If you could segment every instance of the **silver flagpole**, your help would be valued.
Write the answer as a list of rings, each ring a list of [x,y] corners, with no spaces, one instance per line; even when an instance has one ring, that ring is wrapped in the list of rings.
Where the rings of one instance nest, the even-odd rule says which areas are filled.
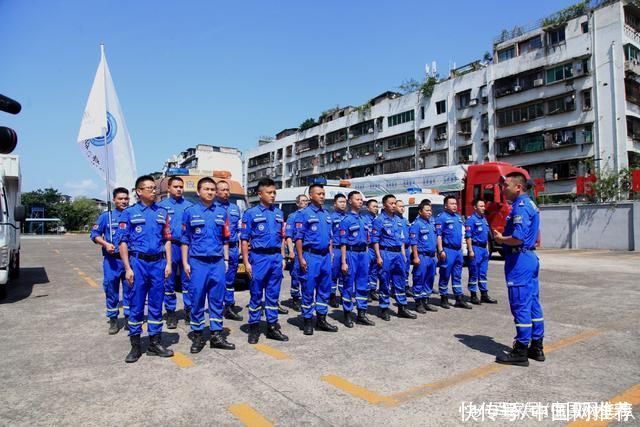
[[[102,130],[104,140],[105,156],[105,160],[106,164],[105,168],[106,186],[107,207],[108,215],[109,242],[113,244],[112,215],[112,208],[110,194],[110,167],[108,143],[107,137],[108,129],[108,107],[107,92],[106,57],[104,53],[104,44],[101,43],[101,55],[105,62],[103,68],[103,72],[105,96],[105,106],[107,117],[105,117],[107,125]]]

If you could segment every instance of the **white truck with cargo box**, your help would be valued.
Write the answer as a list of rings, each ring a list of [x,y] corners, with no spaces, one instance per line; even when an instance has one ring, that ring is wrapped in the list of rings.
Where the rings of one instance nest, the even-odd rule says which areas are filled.
[[[21,204],[21,177],[19,161],[19,157],[14,155],[0,155],[0,299],[6,295],[6,287],[9,280],[18,278],[20,270],[20,224],[25,218],[25,209]]]

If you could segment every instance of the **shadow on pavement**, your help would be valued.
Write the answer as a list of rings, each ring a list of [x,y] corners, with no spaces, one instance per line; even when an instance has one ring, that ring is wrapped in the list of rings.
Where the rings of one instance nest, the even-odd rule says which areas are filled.
[[[475,335],[455,334],[454,336],[463,344],[472,349],[491,355],[496,355],[506,351],[510,351],[512,348],[505,345],[494,341],[494,338],[483,335]]]
[[[12,280],[7,284],[2,286],[6,288],[6,298],[0,300],[0,304],[6,304],[18,302],[29,297],[33,290],[34,285],[49,283],[48,276],[44,267],[32,267],[28,268],[20,268],[20,278],[16,280]],[[38,297],[43,297],[47,295],[42,295]]]

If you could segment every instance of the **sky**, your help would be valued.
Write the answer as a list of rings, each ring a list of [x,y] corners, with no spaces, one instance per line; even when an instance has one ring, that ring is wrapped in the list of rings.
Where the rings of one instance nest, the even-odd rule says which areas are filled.
[[[280,1],[148,0],[0,0],[0,93],[22,103],[22,111],[16,117],[0,111],[0,126],[9,126],[18,132],[18,146],[13,153],[21,156],[23,191],[52,187],[68,195],[104,198],[104,183],[81,154],[76,141],[80,123],[100,57],[100,43],[104,43],[107,59],[133,145],[139,174],[159,171],[170,156],[200,143],[235,147],[245,152],[257,146],[257,139],[297,125],[331,107],[362,104],[386,90],[396,90],[406,79],[423,79],[425,65],[436,61],[438,73],[446,75],[450,64],[461,66],[483,57],[500,31],[519,25],[524,27],[576,1],[556,0],[462,0],[436,3],[422,0],[385,1],[369,0]]]

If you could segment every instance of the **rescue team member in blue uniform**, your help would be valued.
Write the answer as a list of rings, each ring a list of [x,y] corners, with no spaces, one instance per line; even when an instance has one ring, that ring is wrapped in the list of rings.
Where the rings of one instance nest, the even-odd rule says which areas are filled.
[[[172,273],[165,282],[164,297],[164,305],[166,312],[166,321],[167,329],[176,329],[178,321],[176,310],[177,302],[175,288],[176,281],[179,279],[182,285],[182,289],[183,303],[185,315],[185,323],[189,325],[189,321],[191,306],[191,300],[189,292],[189,279],[185,274],[182,267],[181,252],[180,246],[182,231],[182,219],[184,210],[192,205],[191,202],[183,198],[184,186],[184,182],[182,178],[173,176],[168,179],[168,189],[169,197],[159,202],[158,205],[166,209],[169,215],[172,239],[171,243],[172,257]]]
[[[171,230],[167,211],[155,203],[156,184],[150,175],[143,175],[136,180],[135,189],[139,202],[123,211],[119,219],[120,255],[124,265],[126,281],[133,287],[130,306],[129,331],[131,349],[125,360],[128,364],[135,362],[141,357],[141,342],[140,338],[144,317],[145,301],[148,307],[148,322],[149,345],[146,355],[168,357],[173,356],[173,351],[167,349],[161,345],[162,319],[162,309],[164,293],[164,283],[171,273]]]
[[[374,322],[367,318],[366,314],[368,305],[369,288],[368,283],[369,257],[367,241],[368,233],[365,220],[360,214],[363,203],[362,193],[354,190],[348,194],[348,201],[350,210],[340,224],[339,231],[341,254],[341,270],[344,276],[342,291],[342,302],[344,313],[344,325],[350,329],[354,326],[351,317],[353,309],[353,297],[355,296],[357,311],[357,317],[356,322],[364,325],[373,326]]]
[[[306,195],[300,193],[296,198],[297,211],[291,213],[286,220],[285,233],[286,245],[289,259],[288,261],[291,280],[290,294],[291,296],[291,305],[294,311],[300,312],[301,308],[301,299],[300,268],[293,241],[295,232],[295,219],[297,214],[308,205],[308,199]]]
[[[284,216],[281,210],[274,206],[276,191],[275,182],[269,178],[262,178],[257,185],[257,192],[259,199],[259,204],[245,211],[243,215],[240,235],[242,254],[245,270],[250,278],[249,327],[248,343],[253,344],[258,343],[260,332],[260,321],[263,305],[268,325],[266,337],[272,339],[280,341],[288,341],[288,337],[282,333],[278,321],[278,300],[283,277],[284,259]]]
[[[418,210],[419,215],[412,224],[409,232],[413,264],[413,290],[416,308],[417,313],[425,314],[428,311],[436,312],[437,310],[430,304],[429,299],[432,292],[436,270],[436,232],[435,227],[431,219],[432,213],[432,208],[430,200],[424,199],[420,204]]]
[[[472,304],[480,305],[483,302],[493,304],[497,303],[497,300],[490,298],[488,294],[488,289],[487,274],[490,255],[487,246],[489,241],[490,235],[489,225],[485,217],[485,202],[478,199],[474,201],[474,213],[465,222],[465,236],[468,249],[468,262],[469,276],[468,285],[471,296],[470,300]],[[480,286],[481,298],[479,299],[477,294],[478,290],[478,285]]]
[[[242,309],[235,305],[235,282],[239,260],[239,250],[238,246],[239,242],[239,230],[241,219],[241,212],[239,207],[234,203],[230,203],[230,186],[228,182],[224,180],[219,180],[216,184],[216,205],[220,207],[226,211],[229,220],[228,261],[228,267],[225,274],[224,314],[224,317],[231,320],[240,321],[244,318],[237,313]]]
[[[406,259],[404,272],[405,274],[405,293],[407,297],[414,297],[409,282],[409,277],[411,262],[411,251],[409,235],[409,231],[410,225],[408,220],[404,216],[405,209],[403,200],[396,199],[396,215],[402,229],[402,233],[403,241],[405,249],[405,259]]]
[[[302,313],[304,324],[303,330],[305,335],[313,335],[313,315],[315,310],[317,317],[317,327],[321,330],[331,332],[337,332],[338,328],[326,321],[328,306],[332,283],[331,267],[332,233],[333,224],[329,212],[323,208],[325,197],[324,187],[320,184],[312,184],[309,188],[309,196],[312,203],[296,215],[295,226],[296,230],[295,237],[297,254],[302,274]]]
[[[346,215],[346,210],[347,200],[344,194],[339,193],[334,198],[334,210],[330,215],[332,223],[332,266],[331,273],[332,287],[329,301],[329,305],[334,308],[339,307],[337,293],[341,289],[345,278],[341,271],[341,255],[339,239],[339,229],[340,223]]]
[[[448,283],[451,278],[452,286],[456,301],[455,306],[468,309],[473,307],[464,301],[461,282],[462,278],[463,255],[462,250],[462,238],[463,222],[461,217],[457,212],[457,202],[454,196],[446,196],[444,200],[444,211],[437,217],[435,222],[437,235],[437,251],[440,263],[439,274],[439,292],[441,296],[441,307],[446,309],[450,308],[448,301]]]
[[[225,269],[230,267],[229,256],[230,221],[227,209],[220,203],[213,202],[216,192],[216,183],[211,177],[204,177],[197,182],[199,201],[185,211],[183,218],[183,231],[181,240],[182,262],[185,273],[190,279],[190,289],[192,297],[191,326],[193,333],[193,340],[190,353],[199,353],[204,347],[206,342],[203,336],[205,303],[205,297],[208,302],[209,319],[211,334],[210,347],[231,350],[235,349],[235,345],[228,342],[223,334],[223,317],[225,298]]]
[[[510,307],[515,321],[516,335],[513,347],[510,353],[498,355],[496,359],[497,363],[528,366],[530,358],[541,362],[545,360],[543,349],[544,325],[543,313],[539,295],[539,260],[535,252],[535,247],[540,225],[539,210],[527,193],[527,185],[525,176],[517,172],[509,173],[501,184],[506,199],[511,202],[511,211],[508,217],[503,234],[494,229],[494,238],[497,243],[502,244],[505,250],[505,277],[507,284]]]
[[[90,233],[90,237],[93,242],[102,246],[103,262],[103,287],[106,299],[106,314],[109,321],[109,335],[114,335],[119,331],[118,322],[118,306],[120,299],[120,286],[122,281],[122,300],[126,329],[129,315],[131,288],[124,283],[124,266],[119,254],[119,234],[117,233],[120,215],[129,203],[129,191],[125,188],[120,187],[113,190],[113,201],[116,209],[111,212],[111,222],[109,226],[109,211],[104,212],[99,216]]]
[[[367,212],[363,215],[368,234],[369,255],[370,259],[368,282],[369,288],[369,301],[379,301],[378,286],[379,268],[378,268],[376,256],[371,239],[373,222],[378,215],[378,202],[374,199],[369,199],[366,203]]]
[[[390,320],[389,298],[391,285],[395,288],[395,299],[398,305],[398,317],[416,319],[416,315],[407,309],[407,301],[405,292],[404,269],[406,264],[402,231],[395,215],[396,198],[389,194],[382,198],[383,212],[374,220],[372,230],[372,240],[380,273],[380,287],[379,291],[380,299],[380,317],[386,321]]]

